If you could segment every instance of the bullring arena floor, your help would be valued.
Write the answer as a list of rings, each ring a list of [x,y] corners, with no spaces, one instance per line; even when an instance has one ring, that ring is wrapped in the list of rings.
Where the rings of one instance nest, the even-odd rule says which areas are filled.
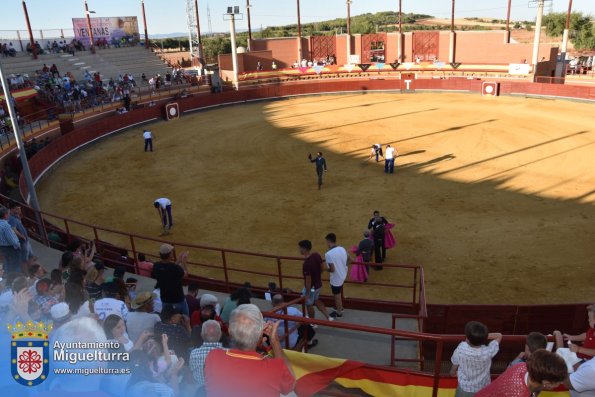
[[[397,248],[388,252],[388,262],[418,264],[425,267],[428,300],[443,303],[520,303],[583,302],[595,296],[595,142],[594,105],[569,101],[502,97],[489,100],[476,95],[371,93],[305,97],[221,108],[187,115],[177,121],[147,125],[156,134],[155,153],[144,153],[141,126],[109,138],[67,158],[40,185],[39,193],[43,210],[87,222],[153,237],[160,236],[159,220],[151,202],[161,196],[172,198],[175,224],[171,240],[285,255],[296,255],[296,242],[304,237],[314,241],[316,250],[324,250],[324,234],[335,231],[344,246],[356,245],[374,209],[378,209],[396,225]],[[392,143],[400,152],[395,175],[384,175],[382,165],[366,160],[372,143]],[[317,191],[315,172],[306,155],[323,150],[329,166],[323,190]],[[346,294],[373,297],[379,293],[366,285],[350,287]],[[371,274],[372,279],[398,281],[399,274],[388,269]]]

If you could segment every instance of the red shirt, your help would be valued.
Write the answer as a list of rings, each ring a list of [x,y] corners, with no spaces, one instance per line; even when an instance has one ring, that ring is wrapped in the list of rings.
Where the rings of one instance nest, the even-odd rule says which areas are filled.
[[[527,367],[525,363],[522,363],[510,368],[489,385],[474,395],[477,397],[531,397],[531,392],[530,392],[526,382],[527,378]]]
[[[321,257],[318,253],[313,253],[307,258],[306,258],[303,264],[303,276],[311,276],[311,286],[315,289],[320,289],[322,286],[322,281],[321,277],[323,261]],[[306,296],[310,292],[306,291]]]
[[[588,349],[595,349],[595,328],[588,328],[590,329],[586,331],[586,336],[585,340],[582,345],[583,348]],[[590,359],[594,357],[591,355],[586,355],[581,353],[577,353],[577,357],[584,359]]]
[[[255,352],[247,352],[236,350],[227,350],[216,349],[211,351],[207,357],[204,369],[207,397],[230,397],[234,396],[251,397],[277,397],[281,394],[288,394],[293,390],[295,383],[295,378],[291,373],[282,359],[265,358]]]
[[[137,263],[138,265],[138,273],[140,276],[151,277],[151,272],[152,274],[154,264],[151,262],[145,261],[141,261]]]

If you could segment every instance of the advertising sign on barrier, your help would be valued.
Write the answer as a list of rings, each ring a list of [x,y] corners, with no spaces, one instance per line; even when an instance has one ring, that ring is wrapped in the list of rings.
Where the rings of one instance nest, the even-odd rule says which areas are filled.
[[[482,82],[482,96],[499,96],[499,83],[495,82]]]
[[[166,110],[166,116],[168,121],[171,120],[179,118],[179,107],[178,103],[169,103],[171,104],[166,104],[165,108]]]
[[[416,74],[414,73],[401,73],[401,92],[404,93],[413,93],[415,92],[415,88]]]
[[[90,18],[93,35],[95,42],[101,39],[105,39],[109,45],[121,42],[122,38],[126,38],[130,42],[139,40],[139,32],[137,16],[129,16],[127,17],[112,17]],[[86,18],[72,18],[75,37],[75,39],[81,41],[84,45],[88,46],[90,42],[90,36]]]
[[[529,64],[509,64],[509,74],[518,75],[526,75],[530,74],[531,70],[531,65]]]

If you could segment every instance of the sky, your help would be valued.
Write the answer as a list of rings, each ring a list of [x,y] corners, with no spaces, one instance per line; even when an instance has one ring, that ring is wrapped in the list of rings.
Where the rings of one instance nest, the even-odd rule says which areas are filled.
[[[71,17],[84,17],[84,0],[26,0],[33,30],[46,29],[72,29]],[[162,34],[187,31],[185,11],[186,7],[186,0],[145,0],[146,15],[149,34]],[[254,29],[270,26],[296,23],[296,0],[251,0],[252,24]],[[207,5],[210,9],[212,32],[229,31],[228,23],[222,19],[227,6],[240,5],[244,14],[246,0],[198,0],[202,33],[209,33]],[[505,19],[506,15],[507,0],[456,0],[456,16],[460,18],[469,17],[485,17]],[[302,22],[312,22],[346,16],[346,0],[301,0]],[[95,11],[97,17],[124,16],[138,16],[139,26],[142,32],[141,0],[88,0],[90,10]],[[1,0],[2,5],[0,38],[7,33],[3,30],[26,30],[26,25],[20,0]],[[451,0],[403,0],[403,12],[412,12],[428,14],[441,18],[450,18]],[[352,15],[389,10],[397,10],[398,0],[352,0]],[[535,20],[536,10],[528,7],[529,0],[512,0],[512,20]],[[572,9],[595,16],[595,0],[574,0]],[[555,12],[567,11],[568,0],[553,0],[553,7],[546,6],[546,13],[551,9]],[[237,23],[238,30],[247,28],[246,19]]]

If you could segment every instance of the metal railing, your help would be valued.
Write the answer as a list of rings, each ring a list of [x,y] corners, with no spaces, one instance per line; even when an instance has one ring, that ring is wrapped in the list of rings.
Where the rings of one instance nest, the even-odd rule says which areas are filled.
[[[98,254],[97,259],[112,267],[122,266],[127,272],[140,274],[137,262],[138,254],[142,253],[150,260],[159,258],[153,254],[161,243],[168,243],[174,245],[177,253],[187,251],[191,255],[188,264],[191,271],[187,281],[195,280],[216,290],[228,292],[247,281],[251,283],[256,291],[264,292],[268,287],[269,282],[275,282],[280,289],[292,292],[301,291],[303,286],[303,277],[300,266],[305,258],[267,254],[172,241],[161,238],[144,236],[94,225],[45,212],[37,212],[31,207],[23,206],[23,221],[30,230],[33,238],[55,249],[64,250],[76,239],[88,243],[92,242],[96,245]],[[393,279],[399,282],[372,281],[372,276],[365,284],[346,279],[347,291],[344,296],[347,307],[360,308],[367,308],[392,312],[417,313],[426,309],[420,307],[418,292],[423,290],[420,277],[423,273],[418,265],[381,264],[384,268],[383,275],[390,273]],[[374,295],[367,299],[361,297],[364,289],[370,288],[375,291]],[[5,205],[11,201],[8,197],[0,196],[0,202]],[[326,301],[331,302],[333,296],[323,295]],[[37,224],[37,219],[41,219],[42,225]]]

